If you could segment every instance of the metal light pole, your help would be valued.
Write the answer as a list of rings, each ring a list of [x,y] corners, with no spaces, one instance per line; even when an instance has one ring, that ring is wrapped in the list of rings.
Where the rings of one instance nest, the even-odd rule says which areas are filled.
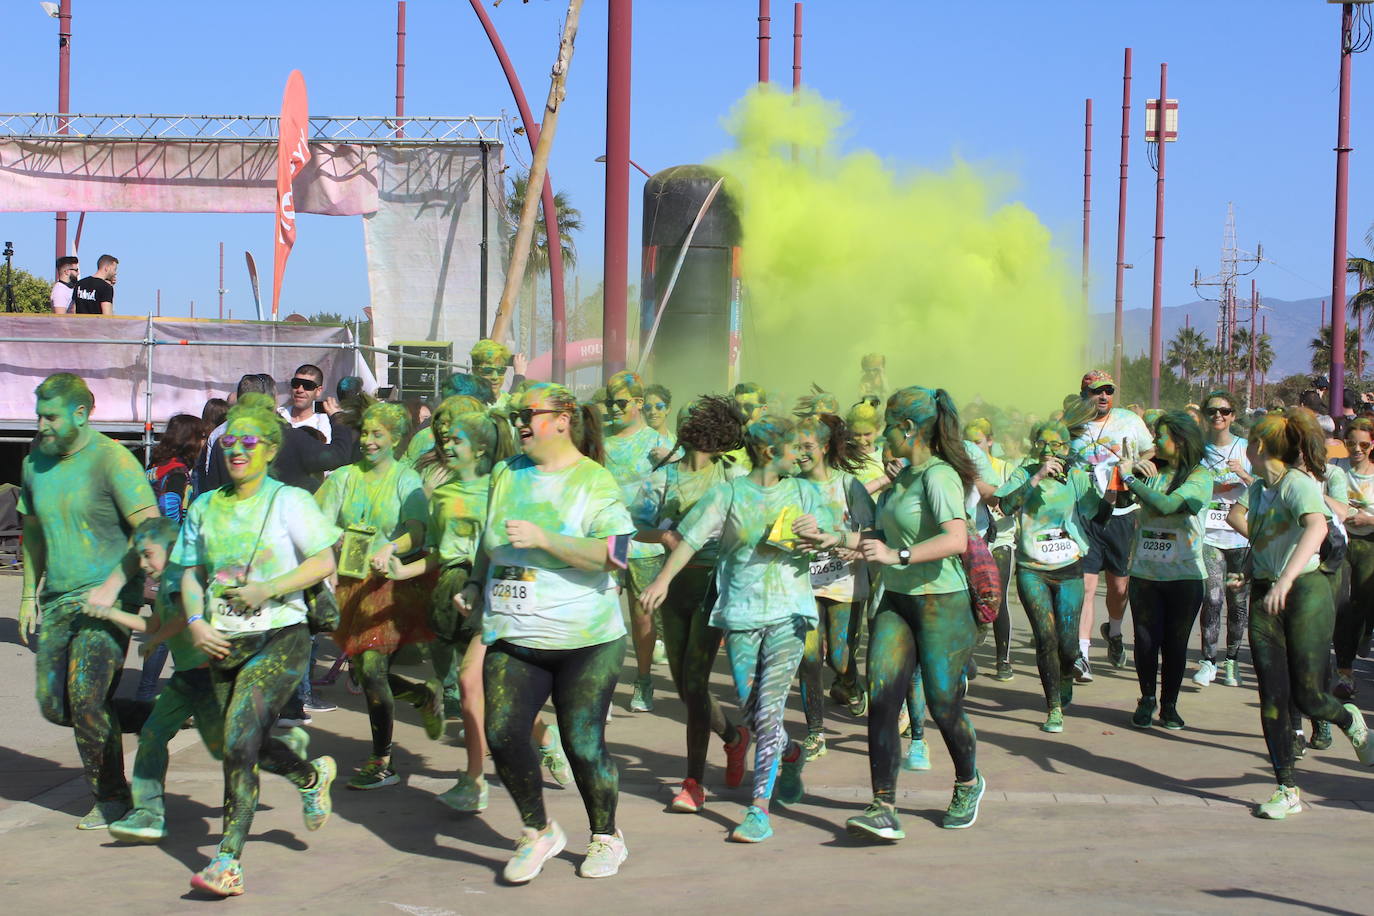
[[[1252,278],[1250,336],[1250,346],[1248,376],[1248,390],[1247,403],[1249,407],[1254,408],[1255,390],[1255,378],[1257,358],[1256,354],[1260,342],[1256,333],[1256,318],[1259,306],[1256,281]]]
[[[1129,152],[1132,64],[1132,48],[1126,48],[1124,54],[1123,99],[1118,204],[1117,239],[1114,311],[1113,378],[1119,381],[1122,373],[1123,320],[1125,253],[1125,234],[1127,207],[1127,180]]]
[[[758,21],[759,25],[758,40],[758,83],[769,83],[769,55],[770,25],[771,21],[769,0],[759,0],[759,10]]]
[[[1092,113],[1093,103],[1091,98],[1085,100],[1084,144],[1083,208],[1081,282],[1082,298],[1085,313],[1088,309],[1089,297],[1090,226],[1091,216],[1091,172],[1092,150]]]
[[[602,382],[626,367],[627,352],[630,132],[632,17],[632,0],[609,0],[608,17],[608,62],[607,66],[604,261],[604,289]]]
[[[1332,417],[1339,419],[1343,413],[1346,319],[1348,175],[1350,146],[1350,92],[1352,47],[1353,3],[1344,3],[1342,7],[1338,121],[1334,228],[1331,321],[1331,355],[1329,404]]]
[[[224,285],[224,242],[218,243],[218,305],[219,319],[223,321],[224,315],[224,297],[226,291]]]
[[[405,63],[406,17],[406,0],[397,0],[397,40],[396,63],[395,113],[397,118],[395,135],[399,138],[404,137],[404,125],[401,119],[404,114],[404,85]]]
[[[1154,242],[1153,288],[1150,337],[1151,407],[1160,407],[1160,376],[1162,352],[1162,284],[1164,233],[1165,168],[1168,137],[1167,124],[1168,99],[1167,94],[1167,63],[1161,63],[1159,96],[1156,111],[1156,138],[1157,162],[1156,203]]]
[[[793,5],[794,11],[794,17],[792,79],[792,90],[794,94],[799,91],[801,84],[802,62],[802,22],[803,18],[802,3],[796,1]]]
[[[64,115],[70,113],[70,56],[72,32],[72,19],[71,0],[59,0],[56,16],[59,26],[58,84],[58,113]],[[68,214],[64,211],[55,213],[55,257],[64,257],[67,253],[67,230]],[[58,124],[58,133],[64,135],[69,132],[69,121],[65,118],[60,118]]]

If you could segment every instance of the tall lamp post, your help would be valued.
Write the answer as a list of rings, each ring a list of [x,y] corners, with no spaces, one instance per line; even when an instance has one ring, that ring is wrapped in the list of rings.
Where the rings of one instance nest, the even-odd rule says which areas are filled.
[[[60,0],[60,2],[40,2],[40,5],[49,16],[58,20],[59,36],[58,67],[58,114],[63,115],[70,114],[70,52],[72,33],[72,21],[71,0]],[[67,211],[55,212],[55,257],[64,257],[67,252]],[[58,133],[64,135],[68,133],[69,124],[67,118],[59,118]]]
[[[1156,155],[1156,205],[1154,243],[1154,266],[1150,344],[1150,362],[1151,382],[1150,405],[1157,408],[1160,403],[1160,381],[1162,354],[1162,307],[1164,228],[1165,170],[1167,144],[1178,139],[1178,102],[1167,98],[1167,63],[1161,63],[1160,78],[1160,94],[1158,99],[1146,100],[1146,143],[1154,143]]]

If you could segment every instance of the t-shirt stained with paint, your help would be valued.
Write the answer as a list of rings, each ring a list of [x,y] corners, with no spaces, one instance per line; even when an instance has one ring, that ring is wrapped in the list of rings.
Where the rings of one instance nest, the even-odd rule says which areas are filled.
[[[1203,579],[1207,576],[1203,551],[1206,511],[1212,496],[1212,473],[1200,464],[1171,495],[1182,498],[1184,505],[1180,511],[1164,515],[1158,513],[1142,500],[1137,517],[1129,571],[1129,575],[1155,581],[1177,581]],[[1167,492],[1173,478],[1173,469],[1167,469],[1149,480],[1138,478],[1148,489],[1161,493]]]
[[[206,591],[276,578],[299,567],[306,559],[337,543],[343,531],[324,516],[310,492],[265,477],[258,492],[244,501],[236,498],[228,487],[201,495],[192,505],[170,561],[186,568],[203,566]],[[254,613],[206,614],[209,623],[229,638],[277,629],[305,622],[307,610],[302,590],[273,598]]]
[[[352,526],[375,529],[368,546],[369,556],[389,541],[402,533],[407,522],[416,521],[423,526],[429,521],[429,509],[418,474],[410,467],[398,461],[392,461],[384,474],[376,480],[368,480],[363,465],[359,463],[346,466],[331,474],[316,493],[315,498],[324,516],[343,529]]]
[[[1082,525],[1083,521],[1097,516],[1102,502],[1087,471],[1077,467],[1069,469],[1063,481],[1052,478],[1044,479],[1033,489],[1028,486],[1035,467],[1017,467],[997,491],[1003,510],[1016,520],[1018,531],[1016,537],[1016,562],[1027,569],[1052,570],[1064,568],[1081,559],[1089,551]]]
[[[1071,443],[1070,464],[1090,471],[1100,496],[1104,494],[1110,481],[1112,469],[1119,463],[1123,441],[1131,440],[1141,455],[1153,447],[1153,439],[1143,420],[1132,411],[1122,408],[1112,408],[1105,418],[1092,420]],[[1135,511],[1135,503],[1128,506],[1114,509],[1112,514],[1121,515]]]
[[[952,520],[969,520],[965,504],[965,489],[956,470],[942,459],[933,456],[920,466],[905,468],[885,493],[878,507],[878,526],[887,545],[894,549],[907,548],[943,533],[942,524]],[[882,582],[886,590],[900,594],[913,595],[958,593],[967,589],[967,580],[960,556],[951,556],[940,560],[882,567]]]
[[[799,478],[785,478],[766,488],[744,475],[711,488],[687,514],[677,529],[685,542],[698,551],[714,539],[719,541],[717,572],[718,599],[710,615],[710,625],[727,630],[755,629],[801,617],[813,627],[819,618],[811,586],[809,554],[798,543],[795,549],[785,549],[769,542],[770,532],[785,512],[793,518],[806,514],[814,515],[821,530],[834,530],[835,523],[817,486]],[[785,531],[782,536],[791,539],[792,531]]]
[[[606,569],[584,570],[571,567],[543,550],[511,547],[505,522],[521,520],[569,537],[598,539],[631,535],[635,530],[614,478],[605,468],[585,456],[565,469],[543,472],[524,454],[502,462],[492,474],[488,509],[481,544],[489,559],[483,615],[483,642],[489,645],[499,640],[536,649],[569,649],[604,644],[626,633],[621,614],[616,577]]]
[[[867,484],[882,477],[885,472],[879,449],[864,453],[862,468],[855,474],[862,483]]]
[[[1207,443],[1203,464],[1213,475],[1213,489],[1205,520],[1205,544],[1220,549],[1233,549],[1248,546],[1246,538],[1230,526],[1226,519],[1230,509],[1238,500],[1246,488],[1239,475],[1228,467],[1230,460],[1238,460],[1247,474],[1251,473],[1252,469],[1246,453],[1248,443],[1246,439],[1234,436],[1232,441],[1224,447]]]
[[[157,597],[153,604],[153,610],[162,625],[185,618],[184,610],[180,600],[181,581],[184,569],[169,561],[164,568]],[[205,666],[208,662],[208,656],[193,645],[189,629],[184,629],[166,640],[176,671],[187,671]]]
[[[1331,517],[1323,496],[1323,486],[1309,475],[1297,470],[1289,469],[1274,487],[1268,487],[1262,478],[1256,479],[1246,490],[1238,502],[1246,508],[1251,547],[1252,575],[1255,580],[1272,582],[1281,575],[1304,532],[1303,517],[1310,514],[1319,514],[1326,518]],[[1319,569],[1319,551],[1314,551],[1302,569],[1303,574]]]
[[[823,482],[812,481],[820,491],[836,527],[844,531],[862,531],[872,529],[876,520],[876,509],[873,499],[857,476],[840,470],[830,469],[828,479]],[[867,598],[869,591],[869,564],[864,561],[844,561],[828,550],[811,558],[811,581],[815,597],[842,603],[849,603]]]
[[[430,498],[430,513],[428,533],[428,543],[438,558],[440,565],[445,568],[465,563],[471,564],[476,556],[487,511],[491,480],[490,474],[466,481],[453,479],[436,488]]]
[[[413,467],[425,453],[431,451],[435,444],[435,434],[432,426],[427,426],[415,432],[410,441],[403,457],[396,459],[400,462]]]
[[[1345,473],[1348,483],[1346,500],[1351,507],[1358,511],[1368,513],[1374,512],[1374,474],[1363,475],[1347,469]],[[1347,529],[1351,534],[1363,536],[1374,534],[1374,525],[1363,525],[1347,524]]]
[[[748,473],[737,465],[724,459],[717,459],[701,471],[693,471],[680,461],[673,462],[652,473],[641,489],[630,509],[635,524],[642,529],[676,530],[693,506],[713,487]],[[714,566],[718,555],[718,541],[711,540],[696,551],[690,565],[697,566]]]
[[[129,515],[155,506],[155,498],[144,471],[128,449],[103,434],[93,431],[87,444],[72,455],[52,457],[34,449],[23,461],[18,512],[36,517],[43,533],[46,550],[45,574],[40,598],[43,605],[78,598],[101,583],[128,555],[131,529],[126,520]],[[119,596],[121,606],[137,609],[142,603],[142,575],[133,576]]]
[[[651,454],[655,449],[671,450],[674,440],[645,425],[637,432],[628,436],[607,435],[603,442],[606,455],[606,468],[614,478],[620,490],[622,501],[627,507],[633,505],[641,489],[651,475],[655,461]],[[664,551],[661,544],[634,541],[631,545],[629,555],[632,559],[662,555]]]

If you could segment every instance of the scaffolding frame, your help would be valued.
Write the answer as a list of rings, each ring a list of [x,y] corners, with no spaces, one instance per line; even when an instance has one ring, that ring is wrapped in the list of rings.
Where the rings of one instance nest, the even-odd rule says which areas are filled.
[[[233,115],[42,113],[0,113],[0,137],[65,141],[215,141],[276,142],[280,135],[278,115]],[[499,132],[503,118],[479,116],[430,117],[416,116],[317,116],[309,118],[310,142],[363,143],[380,146],[417,146],[433,144],[501,143]]]

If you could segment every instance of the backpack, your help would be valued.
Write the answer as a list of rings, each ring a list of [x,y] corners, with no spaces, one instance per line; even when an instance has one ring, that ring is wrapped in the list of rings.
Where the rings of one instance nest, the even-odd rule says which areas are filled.
[[[147,476],[154,493],[156,505],[162,515],[180,523],[183,519],[190,500],[191,481],[189,468],[178,459],[174,458],[160,466],[148,469]],[[182,473],[185,478],[185,485],[180,493],[169,489],[169,480],[176,471]]]

